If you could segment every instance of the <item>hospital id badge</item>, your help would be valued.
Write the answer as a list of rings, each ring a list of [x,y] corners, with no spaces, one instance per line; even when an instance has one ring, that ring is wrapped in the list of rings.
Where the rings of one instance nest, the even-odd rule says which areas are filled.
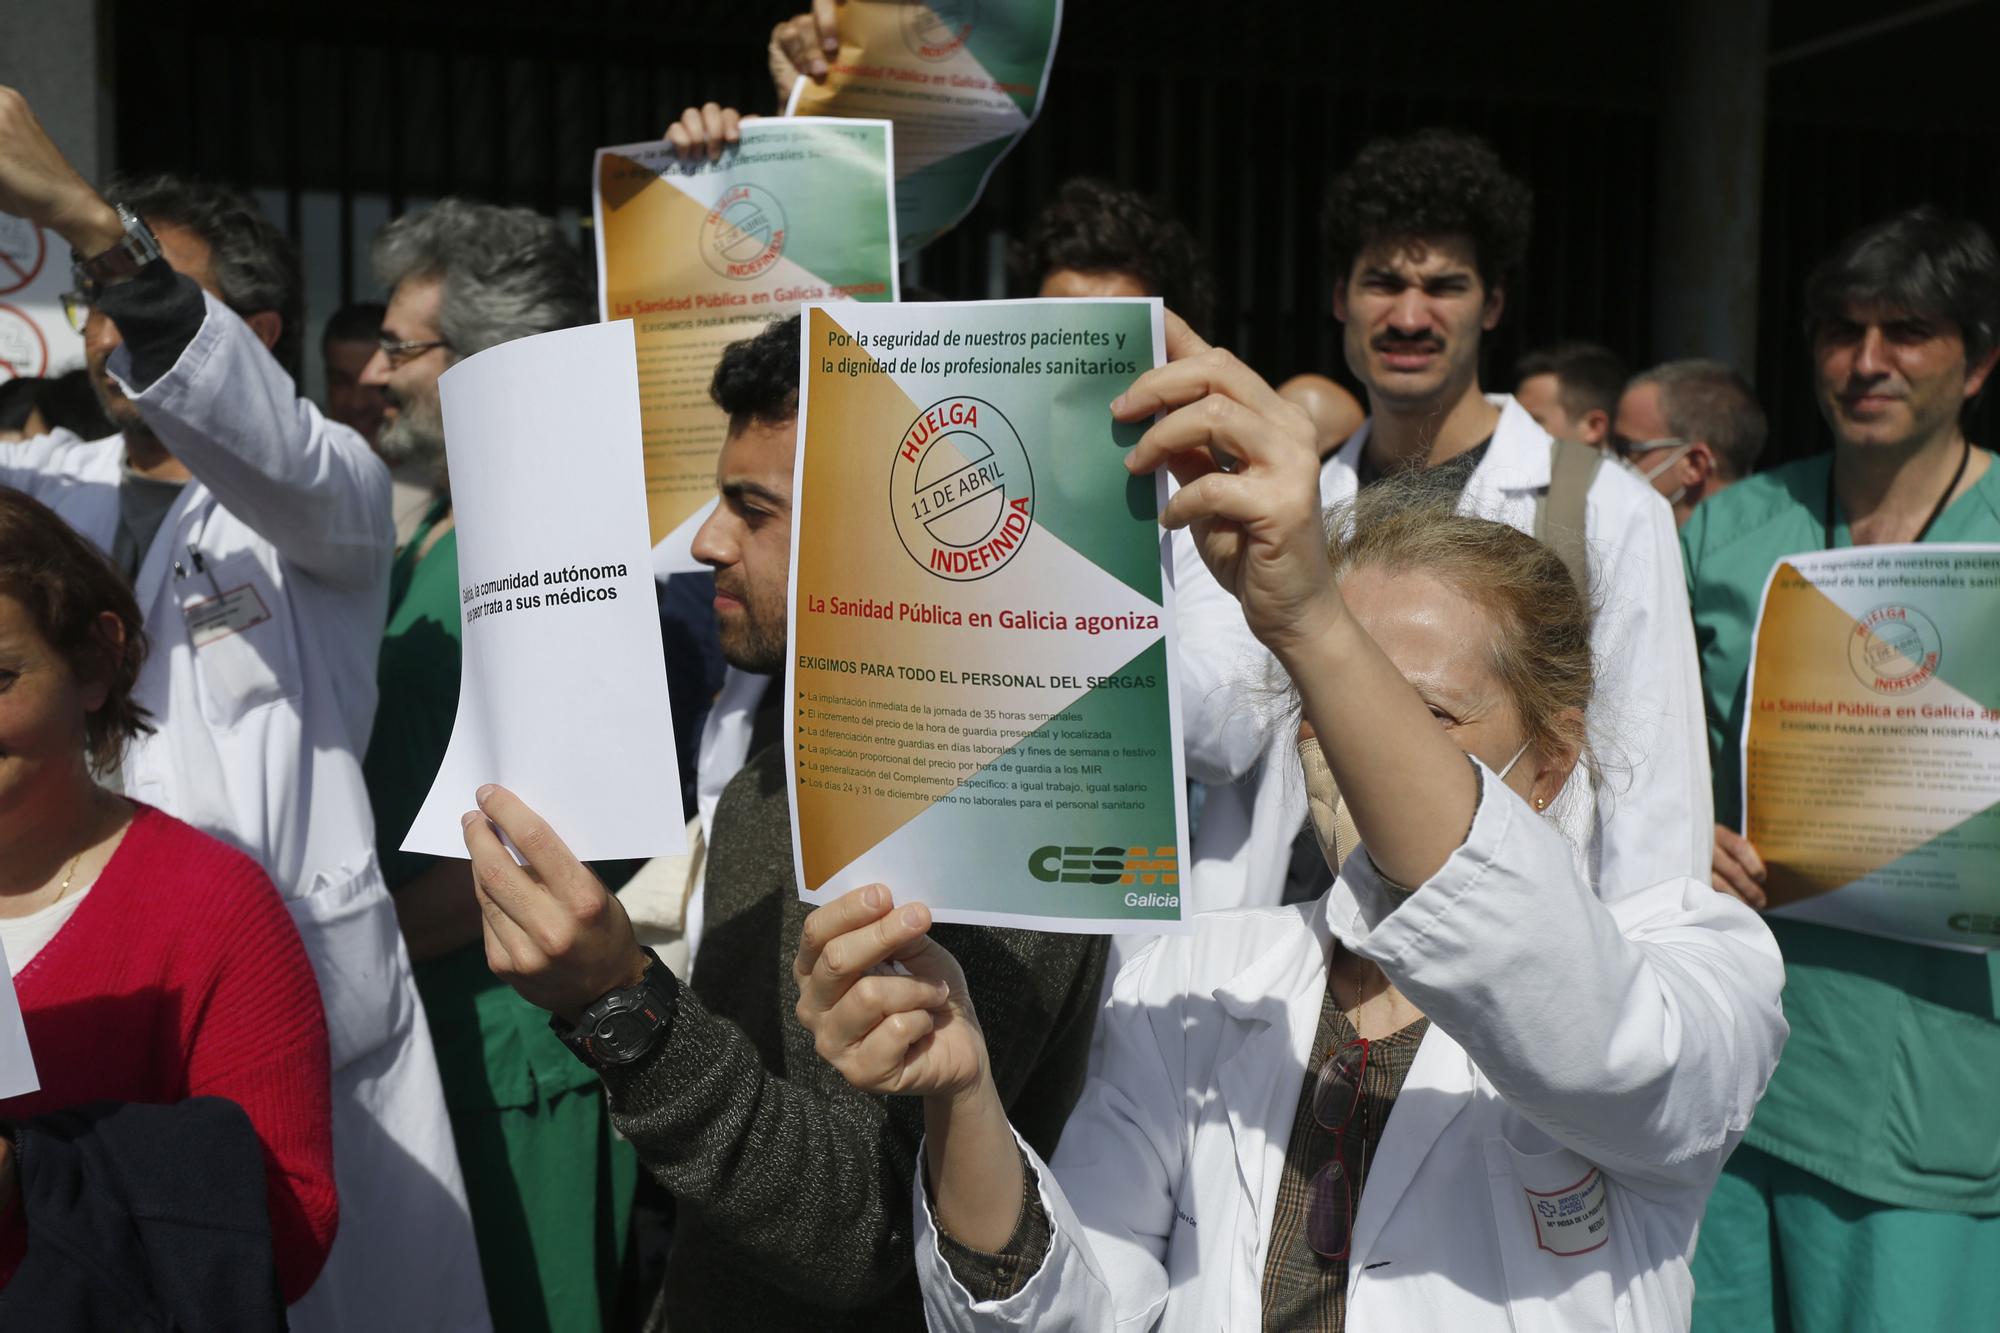
[[[1589,1253],[1601,1247],[1609,1238],[1609,1209],[1608,1188],[1601,1170],[1593,1166],[1577,1184],[1555,1191],[1525,1190],[1536,1230],[1538,1248],[1560,1256],[1571,1257]]]
[[[183,607],[191,641],[197,650],[270,620],[272,616],[253,585],[245,584],[213,598],[188,604]]]

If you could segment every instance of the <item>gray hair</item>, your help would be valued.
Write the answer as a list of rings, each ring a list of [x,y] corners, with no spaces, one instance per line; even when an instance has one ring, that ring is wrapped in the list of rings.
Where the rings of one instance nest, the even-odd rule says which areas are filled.
[[[425,210],[396,218],[385,227],[374,242],[372,260],[377,280],[389,291],[412,276],[442,279],[439,330],[453,358],[462,358],[516,338],[591,322],[596,318],[592,277],[578,250],[555,221],[525,208],[497,206],[459,198],[447,198]]]
[[[1727,480],[1737,480],[1749,475],[1764,447],[1767,434],[1767,419],[1750,384],[1729,365],[1709,359],[1686,359],[1664,363],[1636,375],[1627,389],[1650,383],[1658,386],[1660,411],[1673,438],[1707,443],[1716,455]]]

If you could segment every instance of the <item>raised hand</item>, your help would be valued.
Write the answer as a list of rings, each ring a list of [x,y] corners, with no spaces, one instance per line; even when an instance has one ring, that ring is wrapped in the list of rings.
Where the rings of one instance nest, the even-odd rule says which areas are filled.
[[[700,158],[715,161],[728,148],[736,146],[740,141],[739,127],[743,122],[757,118],[743,116],[736,110],[711,102],[686,108],[679,119],[667,127],[663,137],[673,145],[679,158],[684,161]]]
[[[74,169],[50,139],[24,97],[13,88],[0,86],[0,210],[53,230],[86,258],[106,251],[121,240],[124,231],[117,213]]]
[[[806,920],[793,966],[800,993],[795,1012],[801,1024],[814,1035],[817,1052],[855,1087],[871,1093],[954,1097],[978,1088],[987,1078],[987,1053],[960,967],[949,952],[929,938],[930,914],[920,902],[897,908],[887,887],[874,885],[850,892],[812,912]]]
[[[1755,910],[1762,911],[1767,905],[1768,899],[1763,885],[1767,875],[1767,868],[1748,839],[1718,823],[1715,827],[1715,839],[1713,859],[1713,883],[1715,888],[1736,897]]]
[[[839,49],[836,14],[844,0],[813,0],[811,12],[797,15],[774,26],[767,51],[767,60],[780,108],[787,104],[794,84],[801,77],[824,83],[829,71],[829,62]]]
[[[1284,661],[1291,646],[1310,642],[1345,613],[1328,567],[1319,495],[1315,429],[1308,417],[1229,352],[1209,346],[1177,316],[1167,313],[1168,364],[1143,374],[1111,407],[1116,418],[1130,423],[1165,411],[1128,456],[1126,465],[1139,474],[1167,466],[1181,486],[1160,516],[1165,527],[1189,528],[1203,559],[1220,584],[1240,600],[1249,628]]]

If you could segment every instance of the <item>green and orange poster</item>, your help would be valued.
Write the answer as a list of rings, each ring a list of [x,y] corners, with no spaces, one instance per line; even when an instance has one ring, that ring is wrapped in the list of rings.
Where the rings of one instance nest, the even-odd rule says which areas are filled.
[[[874,881],[930,906],[938,919],[1075,931],[1180,930],[1186,817],[1174,675],[1172,590],[1159,514],[1165,477],[1132,477],[1122,460],[1144,430],[1112,421],[1108,404],[1163,357],[1162,311],[1157,299],[808,306],[802,343],[800,437],[795,471],[787,724],[796,868],[802,896],[816,903]]]
[[[839,46],[824,84],[801,77],[791,90],[788,115],[882,117],[896,124],[895,160],[899,238],[905,258],[960,221],[976,203],[995,166],[1030,127],[1042,104],[1061,23],[1062,0],[844,0],[837,12]]]
[[[740,144],[714,161],[681,162],[665,141],[603,148],[594,155],[594,215],[601,319],[633,319],[639,368],[648,508],[658,574],[701,568],[685,551],[693,530],[714,499],[714,467],[727,424],[707,393],[720,353],[730,343],[755,334],[772,318],[793,316],[806,301],[892,302],[897,299],[892,127],[885,121],[764,118],[743,124]]]
[[[1768,896],[1778,915],[1937,946],[1984,950],[2000,946],[2000,621],[2000,547],[1917,543],[1805,553],[1780,562],[1767,582],[1754,646],[1743,747],[1744,832],[1769,868]]]

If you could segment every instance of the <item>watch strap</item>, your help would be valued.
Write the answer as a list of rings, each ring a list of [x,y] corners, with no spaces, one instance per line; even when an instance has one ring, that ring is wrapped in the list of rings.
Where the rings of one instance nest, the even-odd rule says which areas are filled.
[[[580,1061],[594,1069],[633,1063],[660,1045],[670,1033],[682,982],[651,948],[642,949],[649,962],[638,984],[614,990],[587,1007],[574,1026],[552,1014],[549,1027]],[[629,1015],[636,1022],[625,1026],[645,1029],[643,1037],[635,1043],[616,1047],[601,1036],[606,1019]]]
[[[125,229],[122,239],[105,252],[86,258],[72,251],[73,270],[80,282],[102,286],[128,278],[162,253],[157,238],[145,221],[125,205],[121,203],[113,205]]]

